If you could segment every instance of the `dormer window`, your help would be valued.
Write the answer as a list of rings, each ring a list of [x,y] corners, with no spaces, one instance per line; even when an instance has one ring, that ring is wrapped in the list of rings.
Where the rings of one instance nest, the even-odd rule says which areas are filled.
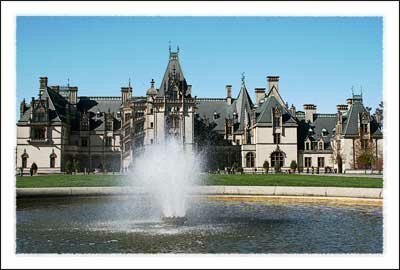
[[[280,110],[278,109],[280,108],[274,108],[273,111],[273,126],[276,127],[280,127],[281,125],[281,118],[282,114]]]
[[[324,128],[323,127],[321,134],[321,135],[325,137],[326,135],[327,137],[327,130]]]
[[[361,132],[364,133],[368,133],[368,124],[361,124]]]
[[[108,120],[106,123],[106,131],[112,131],[113,129],[113,121],[112,120]]]
[[[318,144],[318,148],[319,150],[323,150],[323,142],[319,142]]]
[[[119,120],[121,116],[121,115],[120,111],[119,113],[118,111],[116,115]]]
[[[87,113],[83,113],[81,118],[80,129],[83,131],[88,131],[89,129],[89,119]]]
[[[101,112],[99,110],[96,114],[96,117],[99,118],[101,117]]]
[[[306,141],[308,142],[305,142],[305,150],[310,150],[310,142]]]
[[[219,118],[219,114],[215,111],[213,115],[214,120],[218,119]]]
[[[361,117],[360,125],[361,133],[366,134],[364,133],[368,133],[369,116],[367,112],[364,112],[362,113],[360,119]]]
[[[81,124],[81,129],[82,131],[86,131],[89,130],[89,122],[87,121],[82,121]]]

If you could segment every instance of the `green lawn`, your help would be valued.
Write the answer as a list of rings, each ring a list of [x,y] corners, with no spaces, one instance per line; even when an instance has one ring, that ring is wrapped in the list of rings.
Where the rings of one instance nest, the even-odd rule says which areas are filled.
[[[356,187],[362,187],[381,188],[383,185],[383,178],[353,177],[330,176],[312,175],[296,175],[270,174],[268,175],[214,175],[204,176],[201,183],[205,185],[226,185],[249,186],[309,186]],[[124,176],[114,175],[50,175],[48,176],[22,176],[24,177],[17,176],[16,188],[39,187],[85,187],[134,185],[135,182]]]
[[[205,179],[204,184],[211,185],[226,185],[249,186],[304,186],[325,187],[329,186],[334,187],[359,187],[378,188],[382,188],[383,184],[383,178],[353,177],[333,176],[311,175],[281,174],[270,174],[268,175],[209,175],[207,179]]]

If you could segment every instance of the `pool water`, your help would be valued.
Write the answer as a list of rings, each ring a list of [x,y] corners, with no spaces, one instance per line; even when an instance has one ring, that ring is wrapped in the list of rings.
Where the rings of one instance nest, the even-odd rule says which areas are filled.
[[[196,198],[190,203],[187,213],[187,221],[182,227],[162,223],[159,208],[147,197],[82,197],[21,199],[17,200],[16,253],[383,253],[383,221],[381,206],[335,205],[327,203],[284,203],[268,200],[263,201],[235,200],[218,200],[203,198]]]

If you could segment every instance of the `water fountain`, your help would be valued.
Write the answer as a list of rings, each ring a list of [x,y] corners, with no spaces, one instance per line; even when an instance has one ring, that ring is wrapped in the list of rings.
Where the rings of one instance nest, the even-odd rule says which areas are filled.
[[[151,195],[154,201],[156,202],[162,213],[162,221],[168,224],[181,225],[186,221],[185,214],[190,202],[189,191],[196,183],[199,176],[201,165],[201,158],[180,142],[170,137],[164,144],[156,144],[148,146],[138,156],[134,158],[134,161],[130,176],[132,180],[144,187],[145,192]]]

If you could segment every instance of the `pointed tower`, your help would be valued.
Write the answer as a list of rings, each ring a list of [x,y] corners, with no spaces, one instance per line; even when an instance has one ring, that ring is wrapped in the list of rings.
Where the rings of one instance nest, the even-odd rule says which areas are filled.
[[[169,61],[165,72],[159,89],[158,96],[163,97],[167,97],[173,99],[180,99],[184,97],[190,96],[187,83],[183,73],[183,71],[179,62],[179,46],[176,52],[169,50]]]

